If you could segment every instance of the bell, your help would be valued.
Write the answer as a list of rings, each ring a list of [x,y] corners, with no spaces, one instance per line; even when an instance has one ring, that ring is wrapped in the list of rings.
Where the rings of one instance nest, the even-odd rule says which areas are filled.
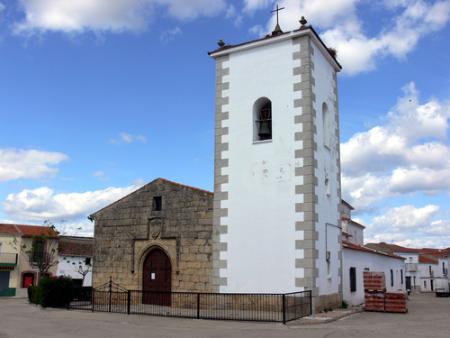
[[[269,120],[263,120],[259,122],[259,128],[258,135],[260,139],[270,139],[271,137],[271,121]]]

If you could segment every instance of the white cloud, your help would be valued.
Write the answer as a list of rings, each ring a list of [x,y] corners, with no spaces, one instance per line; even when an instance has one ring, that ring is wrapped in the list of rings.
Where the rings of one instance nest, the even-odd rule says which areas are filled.
[[[233,4],[229,4],[226,10],[225,17],[230,20],[232,20],[233,24],[237,27],[239,27],[242,23],[243,19],[243,15],[238,12]]]
[[[114,144],[130,144],[135,142],[146,143],[147,143],[147,139],[145,136],[141,135],[135,135],[128,133],[124,132],[120,132],[118,136],[119,137],[111,139],[110,142]]]
[[[106,174],[101,170],[96,170],[98,171],[95,171],[92,175],[97,178],[101,180],[102,180],[106,178]]]
[[[21,4],[25,13],[25,20],[16,25],[17,32],[27,32],[36,30],[41,31],[81,32],[85,30],[118,32],[126,30],[138,30],[145,27],[147,20],[147,15],[150,10],[146,1],[138,0],[81,0],[71,1],[49,0],[21,0]]]
[[[15,29],[17,33],[29,33],[37,31],[41,32],[50,31],[73,32],[77,33],[85,31],[109,31],[113,32],[132,31],[138,31],[144,29],[154,18],[154,12],[157,7],[163,7],[168,16],[181,20],[188,20],[203,16],[214,16],[226,9],[226,0],[209,1],[205,0],[80,0],[72,1],[50,0],[19,0],[25,15],[24,20],[16,24]]]
[[[211,17],[216,15],[225,10],[227,6],[226,0],[216,0],[212,1],[208,0],[149,0],[150,2],[154,2],[163,5],[167,6],[168,13],[175,18],[182,20],[187,20],[194,19],[198,17]]]
[[[374,217],[372,223],[367,228],[366,242],[382,242],[395,243],[401,245],[413,247],[448,247],[450,239],[450,220],[433,220],[438,214],[440,208],[436,205],[429,204],[423,207],[416,207],[412,205],[405,205],[389,209],[382,215]]]
[[[421,0],[386,1],[381,4],[385,10],[382,15],[391,19],[389,24],[385,27],[381,27],[378,33],[370,35],[365,32],[363,21],[360,16],[358,10],[365,6],[365,11],[370,10],[369,3],[357,0],[337,0],[333,1],[313,0],[285,0],[280,2],[280,6],[288,8],[280,14],[281,27],[285,30],[290,30],[299,28],[298,20],[304,15],[313,26],[321,29],[324,41],[331,47],[336,48],[339,60],[343,66],[343,71],[348,74],[355,74],[375,69],[377,59],[388,56],[392,56],[402,59],[415,48],[419,40],[426,35],[441,29],[448,23],[450,16],[450,0],[435,1],[431,3]],[[246,0],[244,5],[248,12],[267,6],[275,1],[253,0]],[[276,24],[273,16],[267,25],[266,32],[270,32]]]
[[[248,30],[250,34],[255,35],[259,37],[262,37],[267,34],[266,30],[260,25],[255,25],[251,27],[250,26],[249,30]]]
[[[174,40],[178,36],[182,35],[182,31],[178,26],[171,29],[165,31],[161,33],[160,38],[160,40],[166,43]]]
[[[244,11],[252,11],[257,10],[263,8],[265,8],[270,5],[269,4],[273,3],[273,0],[244,0]]]
[[[413,82],[404,87],[404,96],[399,99],[397,105],[386,116],[386,122],[363,132],[356,133],[347,141],[341,144],[341,161],[343,172],[342,182],[344,195],[357,209],[369,207],[377,201],[385,197],[417,192],[432,193],[450,190],[450,149],[447,138],[450,114],[450,106],[432,98],[428,102],[419,103],[419,95]]]
[[[373,223],[376,225],[389,225],[393,227],[398,229],[411,228],[422,228],[427,226],[431,223],[431,219],[435,216],[439,209],[438,205],[427,205],[421,208],[417,208],[412,205],[403,205],[405,206],[397,207],[393,208],[387,211],[384,215],[375,217],[373,219]]]
[[[25,189],[17,193],[12,193],[8,195],[3,203],[5,214],[10,218],[18,221],[35,222],[41,222],[48,220],[56,224],[62,221],[74,222],[80,219],[84,219],[92,213],[119,199],[135,190],[137,187],[133,185],[125,187],[110,187],[100,190],[82,192],[62,193],[57,193],[49,187],[42,187],[34,189]]]
[[[50,152],[31,149],[32,150],[16,149],[0,149],[0,182],[4,181],[20,179],[35,179],[52,175],[58,172],[58,170],[55,166],[68,159],[68,156],[62,153],[56,152]]]
[[[94,223],[86,219],[72,222],[57,222],[53,224],[58,231],[60,235],[71,236],[80,236],[84,237],[93,236],[94,230]]]

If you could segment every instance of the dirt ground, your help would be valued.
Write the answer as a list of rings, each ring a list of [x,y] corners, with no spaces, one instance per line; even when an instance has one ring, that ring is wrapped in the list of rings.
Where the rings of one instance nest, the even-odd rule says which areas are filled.
[[[287,325],[268,323],[217,321],[185,319],[89,312],[85,311],[42,309],[33,305],[29,305],[25,299],[0,299],[0,338],[20,338],[37,337],[54,338],[77,337],[95,338],[106,337],[110,338],[153,337],[193,337],[197,338],[208,337],[244,337],[248,338],[275,337],[279,338],[290,337],[370,337],[385,338],[394,337],[398,338],[405,337],[409,338],[420,337],[450,337],[450,298],[437,298],[432,294],[411,295],[408,314],[358,313],[331,323],[314,325],[303,325],[298,322],[292,322]]]

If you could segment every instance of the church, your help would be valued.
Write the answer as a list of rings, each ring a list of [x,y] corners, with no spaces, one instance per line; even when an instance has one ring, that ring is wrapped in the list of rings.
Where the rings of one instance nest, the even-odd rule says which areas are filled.
[[[278,23],[272,33],[260,39],[232,45],[220,40],[217,49],[208,53],[216,62],[215,148],[214,193],[160,178],[89,216],[95,224],[95,239],[93,284],[96,288],[111,279],[127,289],[145,290],[231,293],[283,293],[311,290],[315,310],[340,306],[342,301],[342,255],[340,206],[341,202],[338,96],[336,75],[341,69],[333,50],[327,47],[313,28],[302,18],[296,31],[283,32]]]

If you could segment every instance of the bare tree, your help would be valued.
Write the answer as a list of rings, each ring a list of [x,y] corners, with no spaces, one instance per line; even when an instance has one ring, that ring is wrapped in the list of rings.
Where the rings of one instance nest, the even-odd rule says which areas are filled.
[[[84,281],[88,273],[92,271],[92,268],[90,264],[86,264],[86,262],[84,265],[80,262],[78,267],[79,268],[74,270],[82,276],[82,282],[81,286],[85,285],[84,284]]]
[[[40,276],[44,276],[48,274],[49,270],[54,266],[58,264],[57,250],[58,246],[58,242],[56,237],[50,236],[45,234],[33,236],[30,241],[22,241],[22,244],[20,248],[18,247],[19,243],[15,237],[11,243],[15,248],[19,252],[27,257],[30,265],[38,270]],[[54,225],[45,220],[44,225],[49,226],[57,236],[58,233]]]
[[[56,239],[48,236],[42,235],[32,237],[31,246],[27,247],[25,243],[23,246],[23,249],[26,255],[28,256],[30,265],[38,270],[41,276],[47,275],[50,269],[54,266],[58,264],[57,249],[58,244]]]

